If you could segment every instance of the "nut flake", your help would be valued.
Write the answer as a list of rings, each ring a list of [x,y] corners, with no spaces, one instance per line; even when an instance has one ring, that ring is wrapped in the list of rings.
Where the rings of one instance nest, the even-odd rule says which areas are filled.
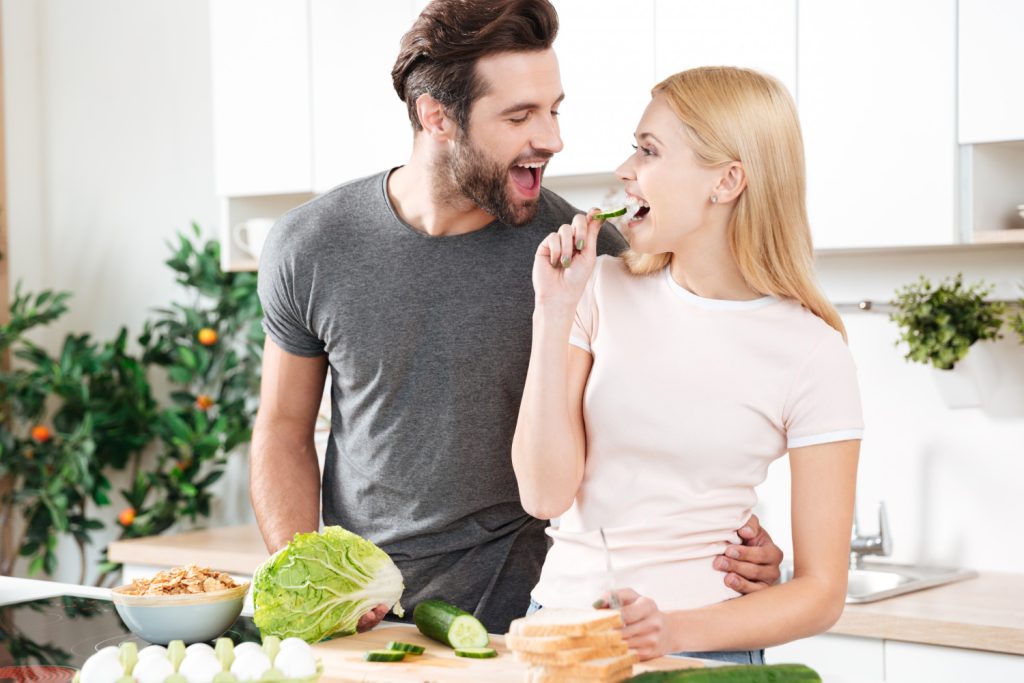
[[[151,579],[136,579],[123,593],[134,595],[171,595],[205,593],[214,592],[239,586],[228,574],[206,568],[201,568],[194,564],[190,564],[186,566],[159,572]]]

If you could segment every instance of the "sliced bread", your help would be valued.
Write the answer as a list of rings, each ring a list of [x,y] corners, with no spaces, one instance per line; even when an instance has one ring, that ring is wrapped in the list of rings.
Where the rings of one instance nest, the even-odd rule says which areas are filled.
[[[590,660],[603,659],[627,654],[628,650],[626,643],[621,641],[617,643],[600,647],[576,648],[544,653],[516,652],[515,656],[517,660],[532,664],[547,666],[560,666]]]
[[[598,648],[617,644],[622,642],[621,631],[614,629],[596,632],[581,636],[545,636],[541,637],[521,636],[509,634],[504,637],[506,646],[510,649],[518,652],[541,653],[547,653],[580,648]]]
[[[543,608],[528,616],[513,621],[510,626],[510,635],[533,637],[558,636],[569,636],[578,637],[615,628],[621,628],[623,624],[620,613],[616,610],[583,608]]]

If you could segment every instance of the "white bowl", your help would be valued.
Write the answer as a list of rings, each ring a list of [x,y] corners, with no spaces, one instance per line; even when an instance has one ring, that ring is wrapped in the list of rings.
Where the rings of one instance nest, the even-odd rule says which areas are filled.
[[[165,645],[174,640],[182,640],[187,644],[211,641],[225,632],[240,615],[249,583],[245,583],[237,587],[206,593],[171,595],[136,595],[123,592],[131,586],[122,586],[112,589],[111,597],[117,611],[123,622],[134,634],[151,643]]]

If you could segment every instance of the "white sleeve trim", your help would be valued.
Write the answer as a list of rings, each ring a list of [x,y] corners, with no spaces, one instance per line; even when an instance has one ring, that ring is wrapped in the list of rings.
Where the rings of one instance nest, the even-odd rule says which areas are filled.
[[[850,440],[859,440],[863,438],[863,429],[852,429],[824,433],[800,437],[793,437],[788,439],[787,447],[791,449],[820,444]]]
[[[587,352],[593,354],[590,346],[585,339],[583,339],[581,335],[571,334],[569,340],[570,345],[572,345],[582,349]]]

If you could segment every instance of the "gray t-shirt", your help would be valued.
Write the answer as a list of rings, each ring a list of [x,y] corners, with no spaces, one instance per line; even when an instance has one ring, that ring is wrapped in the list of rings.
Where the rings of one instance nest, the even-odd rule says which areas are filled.
[[[444,599],[476,615],[493,632],[504,632],[510,620],[525,613],[547,549],[546,523],[528,516],[521,506],[510,451],[530,354],[534,297],[531,276],[534,254],[542,239],[579,212],[555,194],[543,189],[535,221],[515,228],[497,221],[469,234],[433,237],[414,230],[398,217],[386,194],[387,172],[344,184],[286,214],[271,231],[261,257],[258,292],[265,311],[264,329],[274,342],[292,355],[328,357],[332,383],[332,424],[322,485],[323,520],[326,525],[340,525],[373,541],[390,555],[402,572],[406,587],[402,601],[407,610],[427,598]],[[599,241],[599,253],[620,253],[626,243],[612,227],[604,226]]]

